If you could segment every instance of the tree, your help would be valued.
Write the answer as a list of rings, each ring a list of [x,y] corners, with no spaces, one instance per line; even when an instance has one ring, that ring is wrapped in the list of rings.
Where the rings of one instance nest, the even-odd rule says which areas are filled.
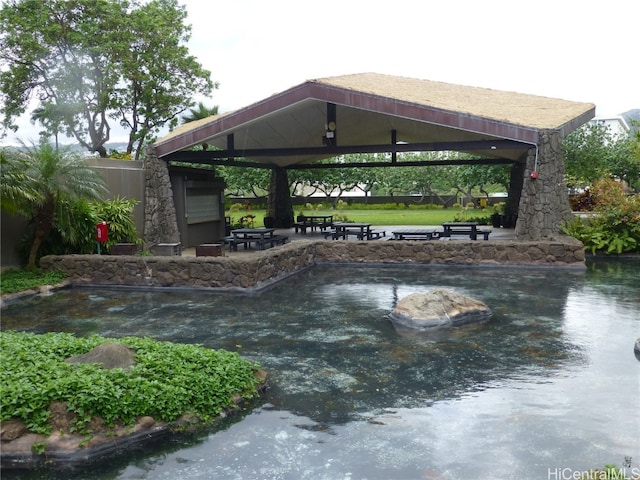
[[[400,169],[393,168],[389,170],[400,170],[395,175],[400,181],[397,185],[397,190],[408,193],[413,192],[420,192],[421,196],[420,201],[427,195],[439,197],[439,194],[450,189],[450,185],[447,171],[447,167],[439,166],[428,166],[429,160],[439,160],[446,157],[446,152],[409,152],[401,155],[401,161],[417,161],[424,162],[425,166],[404,167]]]
[[[179,115],[193,105],[192,96],[197,93],[208,94],[219,85],[210,80],[210,72],[202,68],[195,57],[191,56],[184,45],[190,36],[190,26],[185,25],[187,14],[186,9],[178,4],[176,0],[153,0],[131,11],[128,38],[119,45],[119,55],[125,88],[119,89],[117,105],[121,125],[130,131],[127,153],[132,153],[135,146],[135,159],[139,158],[142,146],[149,136],[158,132],[161,127],[167,125],[171,128],[177,125]]]
[[[219,107],[217,105],[210,108],[206,106],[203,102],[198,102],[197,108],[193,108],[189,109],[189,114],[182,117],[182,123],[185,124],[204,119],[214,115],[218,114]],[[202,143],[202,150],[206,151],[208,148],[208,143]]]
[[[56,221],[63,223],[68,210],[64,208],[65,204],[81,199],[98,199],[107,191],[104,181],[98,172],[87,165],[85,161],[67,149],[57,149],[49,143],[42,142],[38,145],[26,146],[4,160],[12,164],[8,169],[9,173],[19,170],[25,173],[20,177],[6,177],[4,165],[2,171],[2,207],[5,208],[5,195],[8,190],[4,183],[11,183],[12,192],[11,196],[12,200],[9,204],[14,212],[30,219],[33,226],[33,238],[28,259],[27,268],[33,269],[36,265],[37,254],[43,241],[50,233]]]
[[[638,157],[633,155],[632,141],[629,137],[612,135],[610,129],[601,125],[586,125],[564,137],[562,149],[569,185],[574,187],[581,188],[591,185],[598,179],[613,177],[632,182],[637,180],[640,169]]]
[[[190,27],[185,25],[186,10],[174,0],[153,0],[141,4],[136,0],[7,0],[0,11],[0,81],[2,124],[5,129],[16,129],[14,119],[26,111],[31,99],[36,96],[40,104],[33,118],[42,124],[47,133],[57,134],[59,129],[88,150],[107,157],[105,144],[110,138],[111,122],[117,119],[129,132],[128,154],[136,149],[138,155],[144,142],[163,125],[176,125],[179,114],[191,106],[193,94],[208,94],[216,85],[210,79],[210,72],[204,70],[184,45],[190,34]]]
[[[12,214],[18,214],[30,203],[35,201],[38,196],[38,193],[27,175],[25,166],[15,150],[9,149],[2,149],[0,152],[0,204],[3,211]]]
[[[218,114],[219,107],[216,105],[212,107],[207,107],[203,102],[199,102],[196,108],[189,108],[189,114],[182,116],[182,123],[184,124],[207,118]]]
[[[637,192],[640,191],[640,130],[636,130],[631,136],[617,137],[611,146],[611,153],[609,160],[608,168],[610,175],[614,178],[625,181],[627,185]],[[639,122],[631,120],[632,127],[637,126]]]
[[[351,167],[343,168],[311,169],[306,172],[309,186],[323,193],[328,201],[334,193],[333,207],[334,209],[344,192],[355,189],[360,181],[363,177],[363,169]],[[337,164],[346,163],[347,159],[353,161],[359,159],[358,155],[336,157],[318,162],[321,164]]]
[[[250,194],[257,198],[266,196],[269,190],[271,172],[267,169],[240,167],[234,166],[216,166],[216,174],[223,178],[226,184],[226,189],[231,195],[238,196],[246,196]]]

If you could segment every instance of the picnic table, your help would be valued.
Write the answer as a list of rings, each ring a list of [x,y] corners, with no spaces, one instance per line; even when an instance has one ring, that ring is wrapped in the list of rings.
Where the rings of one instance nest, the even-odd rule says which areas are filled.
[[[415,229],[406,229],[396,230],[392,231],[394,241],[395,240],[431,240],[438,237],[438,232],[434,229]]]
[[[314,230],[319,229],[323,231],[333,226],[333,215],[304,215],[304,220],[300,221],[294,223],[295,232],[298,233],[299,230],[302,234],[306,234],[307,227],[312,231],[316,231]]]
[[[347,239],[349,235],[355,235],[360,241],[368,237],[371,227],[371,223],[357,223],[337,222],[333,225],[334,227],[333,238],[336,239],[340,238]]]
[[[349,235],[354,235],[359,240],[371,240],[378,239],[382,236],[385,236],[385,231],[379,232],[371,230],[371,223],[360,223],[336,222],[333,225],[334,229],[330,232],[327,233],[327,237],[331,235],[333,239],[337,239],[341,238],[347,240]]]
[[[288,237],[280,235],[274,235],[275,228],[244,228],[240,229],[235,229],[231,231],[231,236],[225,239],[229,244],[230,251],[232,250],[237,251],[238,245],[242,244],[245,249],[249,248],[253,242],[259,251],[280,244],[284,244],[288,238]]]
[[[477,223],[473,222],[446,222],[442,224],[443,230],[442,237],[450,237],[453,235],[468,235],[471,240],[477,240],[478,233],[482,234],[485,240],[487,240],[491,231],[490,229],[479,228]]]

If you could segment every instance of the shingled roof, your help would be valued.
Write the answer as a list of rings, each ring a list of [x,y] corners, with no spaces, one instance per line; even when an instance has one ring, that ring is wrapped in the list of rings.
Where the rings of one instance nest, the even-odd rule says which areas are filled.
[[[511,141],[531,145],[537,143],[539,130],[556,130],[565,136],[595,116],[595,105],[533,95],[373,73],[364,73],[311,80],[243,108],[182,125],[154,144],[160,158],[205,142],[222,150],[256,153],[255,161],[283,166],[335,156],[332,150],[323,151],[328,122],[327,104],[335,104],[336,144],[342,146],[388,145],[392,142],[415,144],[457,142]],[[505,148],[500,151],[500,157],[517,159],[523,150]],[[496,152],[484,146],[464,151],[496,157]]]

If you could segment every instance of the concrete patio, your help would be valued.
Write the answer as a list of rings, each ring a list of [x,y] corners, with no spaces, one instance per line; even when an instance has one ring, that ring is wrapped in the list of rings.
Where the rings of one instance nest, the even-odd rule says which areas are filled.
[[[322,232],[316,231],[313,232],[309,231],[304,234],[295,232],[294,228],[288,229],[276,229],[274,234],[288,236],[288,243],[299,241],[332,241],[326,240]],[[378,240],[369,240],[375,242],[388,241],[393,238],[392,231],[397,230],[410,228],[423,229],[443,229],[438,225],[431,226],[427,225],[419,226],[394,225],[392,226],[378,226],[371,228],[375,231],[384,231],[386,235]],[[489,227],[492,230],[488,241],[512,241],[515,237],[515,233],[514,229],[493,228]],[[230,251],[227,245],[224,249],[224,255],[231,257],[256,255],[264,251],[251,248],[246,250],[241,247],[236,251]],[[195,247],[182,248],[182,256],[196,257]],[[450,241],[455,241],[468,240],[468,238],[460,236],[450,237]],[[349,241],[360,241],[353,237],[349,237]],[[484,240],[476,240],[480,242],[484,242]]]

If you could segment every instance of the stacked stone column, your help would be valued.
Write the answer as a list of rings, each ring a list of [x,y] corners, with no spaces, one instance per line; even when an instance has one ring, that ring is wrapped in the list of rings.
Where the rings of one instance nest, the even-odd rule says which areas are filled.
[[[145,159],[145,204],[144,237],[145,249],[149,249],[154,245],[161,243],[179,243],[180,239],[173,198],[173,194],[167,164],[156,156],[152,148],[149,148]]]
[[[532,241],[557,238],[562,235],[562,224],[571,217],[568,192],[565,176],[565,169],[562,154],[560,133],[553,130],[540,131],[537,153],[535,148],[530,149],[526,161],[526,167],[524,173],[524,181],[518,214],[518,221],[515,232],[517,240]],[[537,178],[531,178],[535,170]]]

